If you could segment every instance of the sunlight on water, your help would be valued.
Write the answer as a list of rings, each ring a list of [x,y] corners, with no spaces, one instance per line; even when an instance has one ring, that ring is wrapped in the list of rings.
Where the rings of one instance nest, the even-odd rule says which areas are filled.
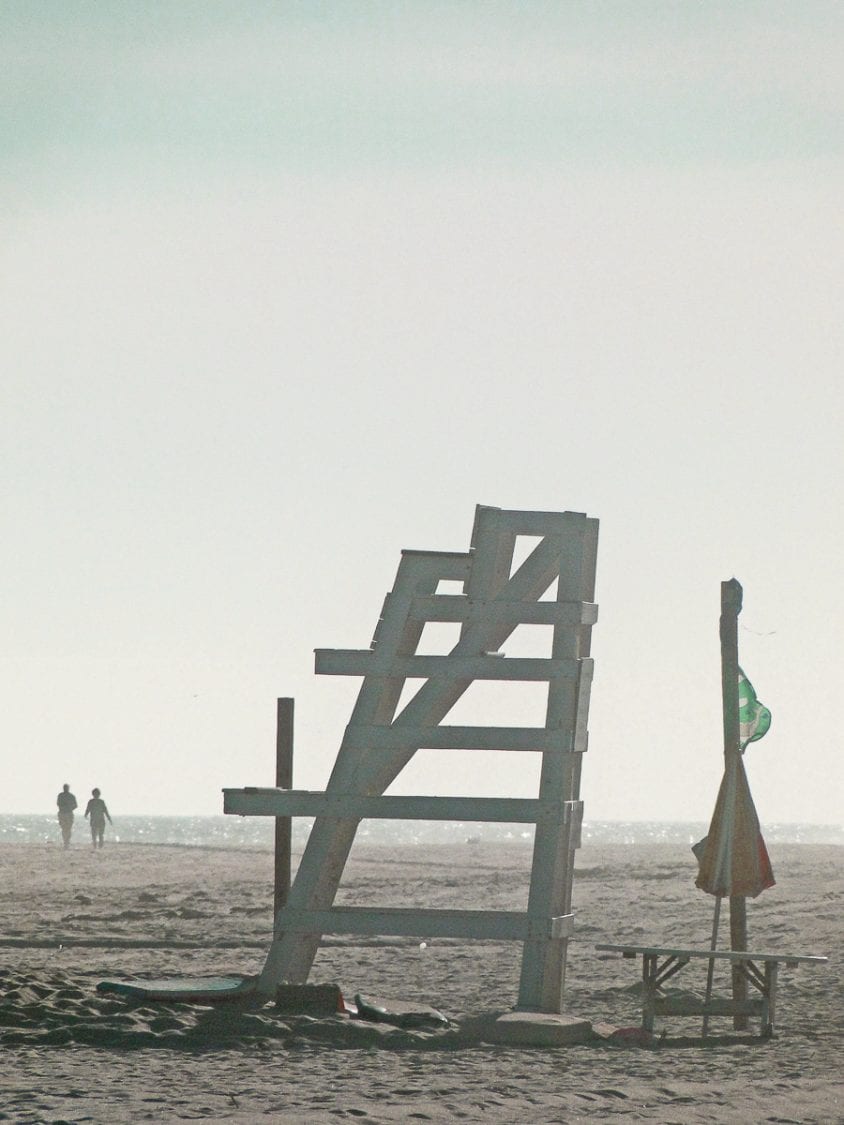
[[[271,818],[226,816],[182,817],[128,816],[116,818],[105,834],[107,843],[272,850],[274,837]],[[533,828],[520,824],[499,824],[419,821],[371,820],[362,822],[357,835],[358,842],[386,846],[398,844],[510,843],[523,846],[533,840]],[[584,822],[582,833],[582,844],[693,844],[705,835],[709,826],[703,822]],[[58,825],[54,816],[0,814],[0,843],[60,843]],[[762,826],[767,844],[788,843],[844,845],[844,827],[832,825],[774,824]],[[293,824],[293,846],[300,849],[307,840],[312,820],[298,817]],[[88,842],[88,823],[78,817],[74,833],[74,843]]]

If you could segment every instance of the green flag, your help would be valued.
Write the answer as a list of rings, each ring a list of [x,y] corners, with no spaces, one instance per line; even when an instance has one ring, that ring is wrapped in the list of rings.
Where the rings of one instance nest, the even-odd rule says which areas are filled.
[[[740,747],[742,752],[750,742],[758,740],[766,734],[771,724],[771,713],[765,706],[758,701],[754,688],[740,667],[738,671],[739,725],[739,737]]]

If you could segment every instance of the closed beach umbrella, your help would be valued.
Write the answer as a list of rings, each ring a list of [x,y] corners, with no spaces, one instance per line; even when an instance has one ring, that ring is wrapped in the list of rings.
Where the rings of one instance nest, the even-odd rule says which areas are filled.
[[[742,759],[733,759],[727,766],[720,788],[708,835],[694,850],[699,860],[699,872],[695,885],[709,894],[726,897],[734,896],[755,897],[775,882],[766,846],[761,831]]]
[[[692,848],[700,864],[696,886],[715,897],[711,942],[711,950],[717,949],[721,903],[725,897],[729,899],[731,949],[740,952],[747,951],[746,898],[756,896],[775,882],[744,768],[743,757],[746,746],[762,737],[770,727],[771,714],[758,700],[754,690],[738,663],[738,616],[742,607],[743,593],[741,584],[734,578],[721,584],[721,613],[720,622],[722,701],[725,769],[708,835]],[[738,1010],[738,1003],[747,998],[746,966],[736,962],[732,967],[733,1018],[734,1028],[747,1027],[747,1015]],[[715,959],[710,958],[708,968],[702,1034],[707,1035]]]
[[[724,773],[707,837],[693,848],[700,864],[696,886],[710,894],[722,897],[738,896],[755,897],[775,882],[741,755],[731,754],[726,756]],[[770,727],[770,712],[758,702],[751,684],[739,668],[739,741],[742,754],[747,744],[762,737]]]

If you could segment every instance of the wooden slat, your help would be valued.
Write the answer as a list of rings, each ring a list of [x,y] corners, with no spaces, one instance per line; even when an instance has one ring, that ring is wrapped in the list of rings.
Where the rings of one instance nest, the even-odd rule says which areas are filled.
[[[596,944],[595,949],[603,951],[618,952],[631,957],[638,955],[670,956],[679,958],[698,959],[714,959],[732,961],[771,961],[794,965],[806,963],[826,964],[829,957],[813,955],[794,955],[785,953],[691,949],[613,944]]]
[[[571,731],[533,727],[505,727],[463,726],[411,727],[400,724],[389,726],[350,724],[346,729],[344,746],[351,749],[364,750],[388,750],[402,748],[449,749],[479,749],[505,751],[571,752],[585,749],[586,738],[577,746],[571,746]]]
[[[529,938],[560,938],[570,935],[573,925],[573,915],[533,922],[522,912],[458,910],[431,910],[411,908],[336,907],[320,910],[298,910],[286,908],[280,912],[276,921],[278,930],[289,933],[348,934],[417,937],[467,938],[485,940],[525,940]]]
[[[410,607],[410,614],[416,619],[435,622],[465,622],[477,616],[489,616],[502,623],[562,625],[573,624],[594,624],[597,620],[598,607],[596,603],[583,602],[527,601],[510,601],[503,599],[470,598],[464,595],[436,595],[414,598]]]
[[[416,549],[401,549],[401,558],[420,561],[434,563],[441,579],[451,581],[465,581],[471,572],[472,558],[471,554],[466,552],[457,552],[435,551]]]
[[[224,813],[245,816],[322,816],[340,819],[380,819],[517,823],[533,824],[540,818],[556,819],[561,822],[570,815],[565,805],[528,798],[439,797],[425,796],[383,796],[335,795],[312,791],[271,788],[224,789]]]
[[[565,914],[570,911],[575,853],[579,840],[579,826],[572,820],[562,827],[540,821],[535,832],[528,909],[532,916]],[[559,1012],[565,985],[566,943],[528,942],[523,952],[518,1000],[519,1006]],[[594,595],[593,562],[586,542],[593,531],[590,522],[582,518],[567,522],[565,534],[560,534],[558,540],[557,584],[556,599],[559,603],[591,601]],[[577,724],[579,689],[585,671],[581,662],[576,680],[557,679],[549,681],[546,715],[546,726],[572,730],[574,744],[585,750],[587,736],[586,723]],[[580,755],[543,755],[539,797],[579,801]],[[590,626],[583,624],[558,624],[553,627],[552,657],[557,660],[577,659],[587,655]]]
[[[588,517],[583,513],[565,512],[528,511],[493,508],[481,508],[478,514],[479,520],[493,530],[502,529],[517,535],[538,536],[570,535],[574,526],[580,523],[597,525],[598,520]]]
[[[591,694],[591,688],[594,672],[594,661],[590,658],[583,658],[580,663],[575,714],[574,733],[574,740],[577,747],[585,751],[588,746],[588,719]]]
[[[422,655],[404,656],[388,654],[381,658],[377,650],[350,650],[318,649],[315,653],[315,670],[316,674],[428,679],[522,681],[546,681],[559,678],[573,679],[579,675],[579,660],[572,658],[557,660],[549,658],[511,658],[489,655]]]

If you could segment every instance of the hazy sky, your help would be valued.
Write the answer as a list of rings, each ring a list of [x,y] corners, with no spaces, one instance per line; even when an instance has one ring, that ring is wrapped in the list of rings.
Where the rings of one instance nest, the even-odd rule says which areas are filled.
[[[774,717],[770,733],[745,755],[761,821],[841,822],[843,749],[836,694],[844,677],[841,582],[844,121],[844,6],[837,2],[332,2],[0,0],[0,425],[2,429],[2,812],[49,812],[64,780],[81,796],[98,784],[114,813],[221,813],[221,787],[273,783],[276,696],[296,698],[296,786],[323,788],[360,682],[313,675],[314,647],[367,648],[402,548],[468,549],[475,505],[586,512],[601,521],[590,748],[582,777],[587,819],[708,819],[722,768],[718,618],[721,580],[736,576],[744,585],[740,660]],[[422,751],[394,791],[534,794],[536,756]]]

